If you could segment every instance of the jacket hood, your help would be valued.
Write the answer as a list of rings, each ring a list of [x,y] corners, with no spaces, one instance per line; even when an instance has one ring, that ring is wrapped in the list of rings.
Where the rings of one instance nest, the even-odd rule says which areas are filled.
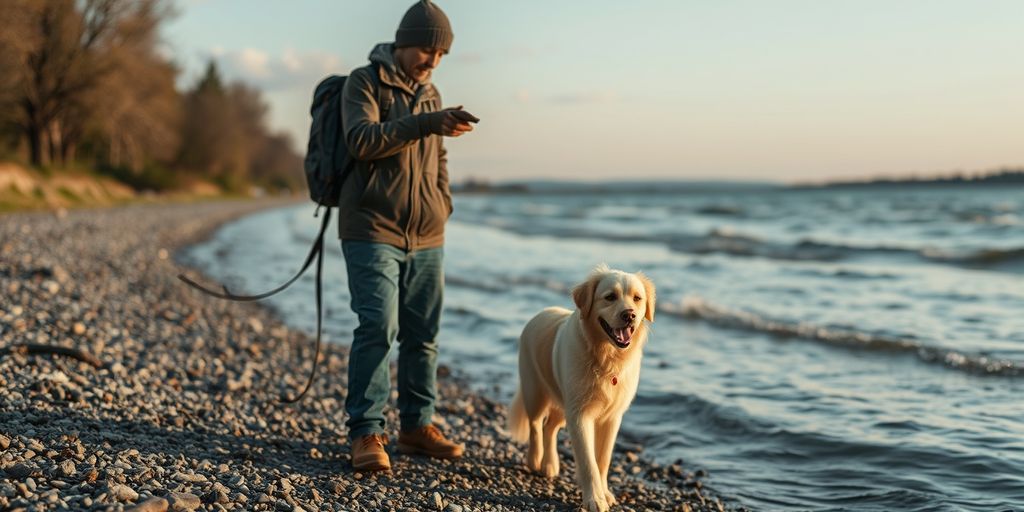
[[[398,65],[395,61],[393,53],[395,48],[394,43],[379,43],[371,51],[369,57],[370,62],[378,65],[381,82],[400,89],[404,90],[410,94],[415,95],[411,80],[407,79],[399,70]]]

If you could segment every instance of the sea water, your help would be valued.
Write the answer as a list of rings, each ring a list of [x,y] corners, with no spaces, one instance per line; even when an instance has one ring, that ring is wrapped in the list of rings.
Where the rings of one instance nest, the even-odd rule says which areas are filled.
[[[648,456],[666,464],[681,458],[689,468],[707,469],[706,484],[725,498],[758,510],[1024,510],[1024,187],[893,187],[805,189],[762,187],[646,193],[610,190],[579,193],[457,195],[445,247],[446,294],[441,337],[441,361],[474,377],[480,390],[505,401],[516,388],[517,340],[524,323],[545,306],[573,307],[569,292],[598,263],[648,274],[658,287],[658,306],[645,356],[639,392],[623,423],[619,441],[643,446]],[[222,227],[212,239],[185,252],[184,260],[239,291],[259,292],[287,279],[306,255],[319,223],[308,204],[255,214]],[[324,268],[327,339],[346,344],[357,321],[351,312],[342,256],[332,229]],[[293,326],[312,332],[315,328],[312,271],[289,290],[267,301]]]

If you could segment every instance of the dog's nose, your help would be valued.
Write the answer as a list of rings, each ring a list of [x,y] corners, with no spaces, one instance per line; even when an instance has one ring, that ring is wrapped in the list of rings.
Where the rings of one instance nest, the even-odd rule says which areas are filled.
[[[621,318],[626,322],[633,322],[636,318],[636,313],[632,310],[626,310],[621,313]]]

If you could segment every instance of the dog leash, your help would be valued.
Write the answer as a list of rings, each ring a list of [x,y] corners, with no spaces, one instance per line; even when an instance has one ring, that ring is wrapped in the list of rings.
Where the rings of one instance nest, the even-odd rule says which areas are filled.
[[[312,369],[304,388],[298,395],[290,398],[282,394],[280,400],[285,403],[293,403],[298,401],[309,391],[315,378],[321,346],[322,330],[322,278],[324,246],[324,235],[330,220],[331,208],[326,208],[317,239],[313,245],[302,267],[293,277],[283,284],[267,292],[254,295],[239,295],[231,292],[226,286],[222,284],[223,292],[212,290],[200,285],[183,274],[176,276],[186,284],[206,294],[222,299],[243,302],[257,301],[273,295],[285,289],[297,280],[310,266],[315,259],[317,263],[316,282],[317,334]]]

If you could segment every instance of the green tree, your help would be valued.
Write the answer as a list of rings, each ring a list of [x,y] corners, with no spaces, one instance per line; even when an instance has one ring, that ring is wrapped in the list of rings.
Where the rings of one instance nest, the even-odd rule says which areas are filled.
[[[185,94],[180,150],[177,161],[179,167],[213,181],[230,190],[241,190],[245,184],[256,183],[277,188],[297,186],[296,178],[301,176],[301,159],[291,148],[291,140],[285,136],[270,133],[266,125],[267,107],[259,91],[242,83],[225,84],[215,63],[211,61],[193,89]]]
[[[245,167],[242,129],[236,121],[235,106],[224,85],[215,62],[211,61],[208,65],[206,71],[193,90],[186,93],[183,104],[182,142],[177,161],[179,167],[232,188],[240,182],[237,178],[245,172]]]

